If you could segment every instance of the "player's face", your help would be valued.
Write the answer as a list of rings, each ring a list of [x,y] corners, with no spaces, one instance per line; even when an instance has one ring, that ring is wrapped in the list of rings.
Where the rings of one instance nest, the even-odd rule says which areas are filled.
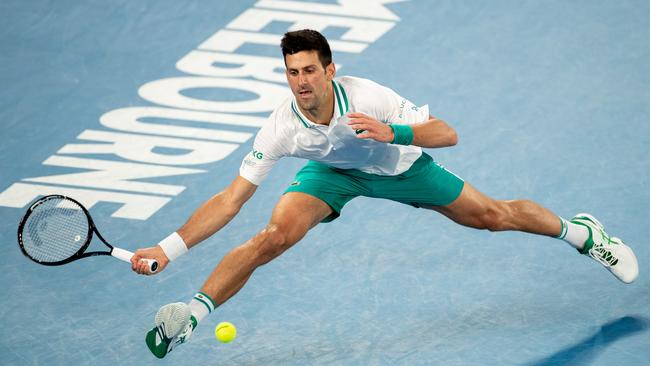
[[[285,61],[287,66],[286,73],[288,83],[301,109],[316,112],[321,106],[325,107],[324,103],[328,100],[331,92],[331,82],[335,73],[335,68],[333,62],[324,69],[319,59],[317,51],[303,51],[290,55],[286,55]]]

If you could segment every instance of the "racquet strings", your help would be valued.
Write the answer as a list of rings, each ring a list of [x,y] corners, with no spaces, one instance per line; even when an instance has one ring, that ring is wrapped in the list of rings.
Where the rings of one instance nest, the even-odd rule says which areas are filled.
[[[85,245],[89,235],[89,221],[83,209],[76,203],[65,198],[57,197],[46,201],[35,207],[27,219],[22,230],[23,247],[28,255],[39,262],[52,263],[64,260],[74,255]]]

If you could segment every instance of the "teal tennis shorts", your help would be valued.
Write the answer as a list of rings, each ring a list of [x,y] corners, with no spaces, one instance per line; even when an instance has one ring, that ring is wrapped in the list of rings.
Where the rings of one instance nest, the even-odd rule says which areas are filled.
[[[460,195],[465,182],[460,178],[435,162],[428,154],[423,153],[406,172],[395,176],[384,176],[366,173],[353,169],[342,169],[334,168],[322,163],[310,161],[298,172],[293,183],[285,192],[302,192],[316,197],[327,203],[332,208],[333,213],[321,222],[331,222],[338,217],[344,205],[352,199],[359,196],[388,199],[416,207],[427,206],[443,206],[451,203]]]

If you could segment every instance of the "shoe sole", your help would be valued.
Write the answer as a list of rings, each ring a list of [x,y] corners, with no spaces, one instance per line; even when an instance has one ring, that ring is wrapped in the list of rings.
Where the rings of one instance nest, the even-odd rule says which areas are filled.
[[[167,353],[167,345],[164,346],[164,348],[156,346],[156,340],[158,333],[157,328],[153,328],[146,334],[145,341],[147,346],[152,354],[156,357],[160,359],[164,358]]]

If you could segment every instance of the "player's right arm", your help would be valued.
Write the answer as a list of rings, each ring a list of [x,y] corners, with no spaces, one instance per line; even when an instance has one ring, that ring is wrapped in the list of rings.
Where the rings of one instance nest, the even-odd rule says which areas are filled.
[[[183,226],[176,231],[188,249],[201,242],[221,229],[235,217],[242,207],[253,195],[258,186],[238,175],[226,189],[215,195],[205,202],[194,212]],[[137,250],[131,260],[133,270],[140,274],[149,274],[147,269],[146,262],[140,260],[143,258],[154,259],[158,261],[159,267],[158,274],[169,264],[169,259],[160,245]]]
[[[177,232],[183,239],[188,249],[209,237],[218,231],[234,218],[238,213],[241,208],[252,196],[258,187],[239,175],[228,187],[205,202],[194,212],[188,220]]]
[[[159,270],[155,273],[160,273],[167,265],[173,259],[217,232],[232,220],[238,213],[244,204],[248,201],[279,159],[289,154],[287,147],[291,138],[291,133],[277,126],[276,121],[287,119],[287,113],[283,114],[276,110],[269,118],[268,122],[262,127],[256,136],[252,151],[245,156],[240,167],[239,176],[233,180],[228,187],[205,202],[192,214],[185,224],[174,233],[155,246],[137,250],[131,261],[133,271],[142,274],[149,274],[143,258],[158,260]]]

